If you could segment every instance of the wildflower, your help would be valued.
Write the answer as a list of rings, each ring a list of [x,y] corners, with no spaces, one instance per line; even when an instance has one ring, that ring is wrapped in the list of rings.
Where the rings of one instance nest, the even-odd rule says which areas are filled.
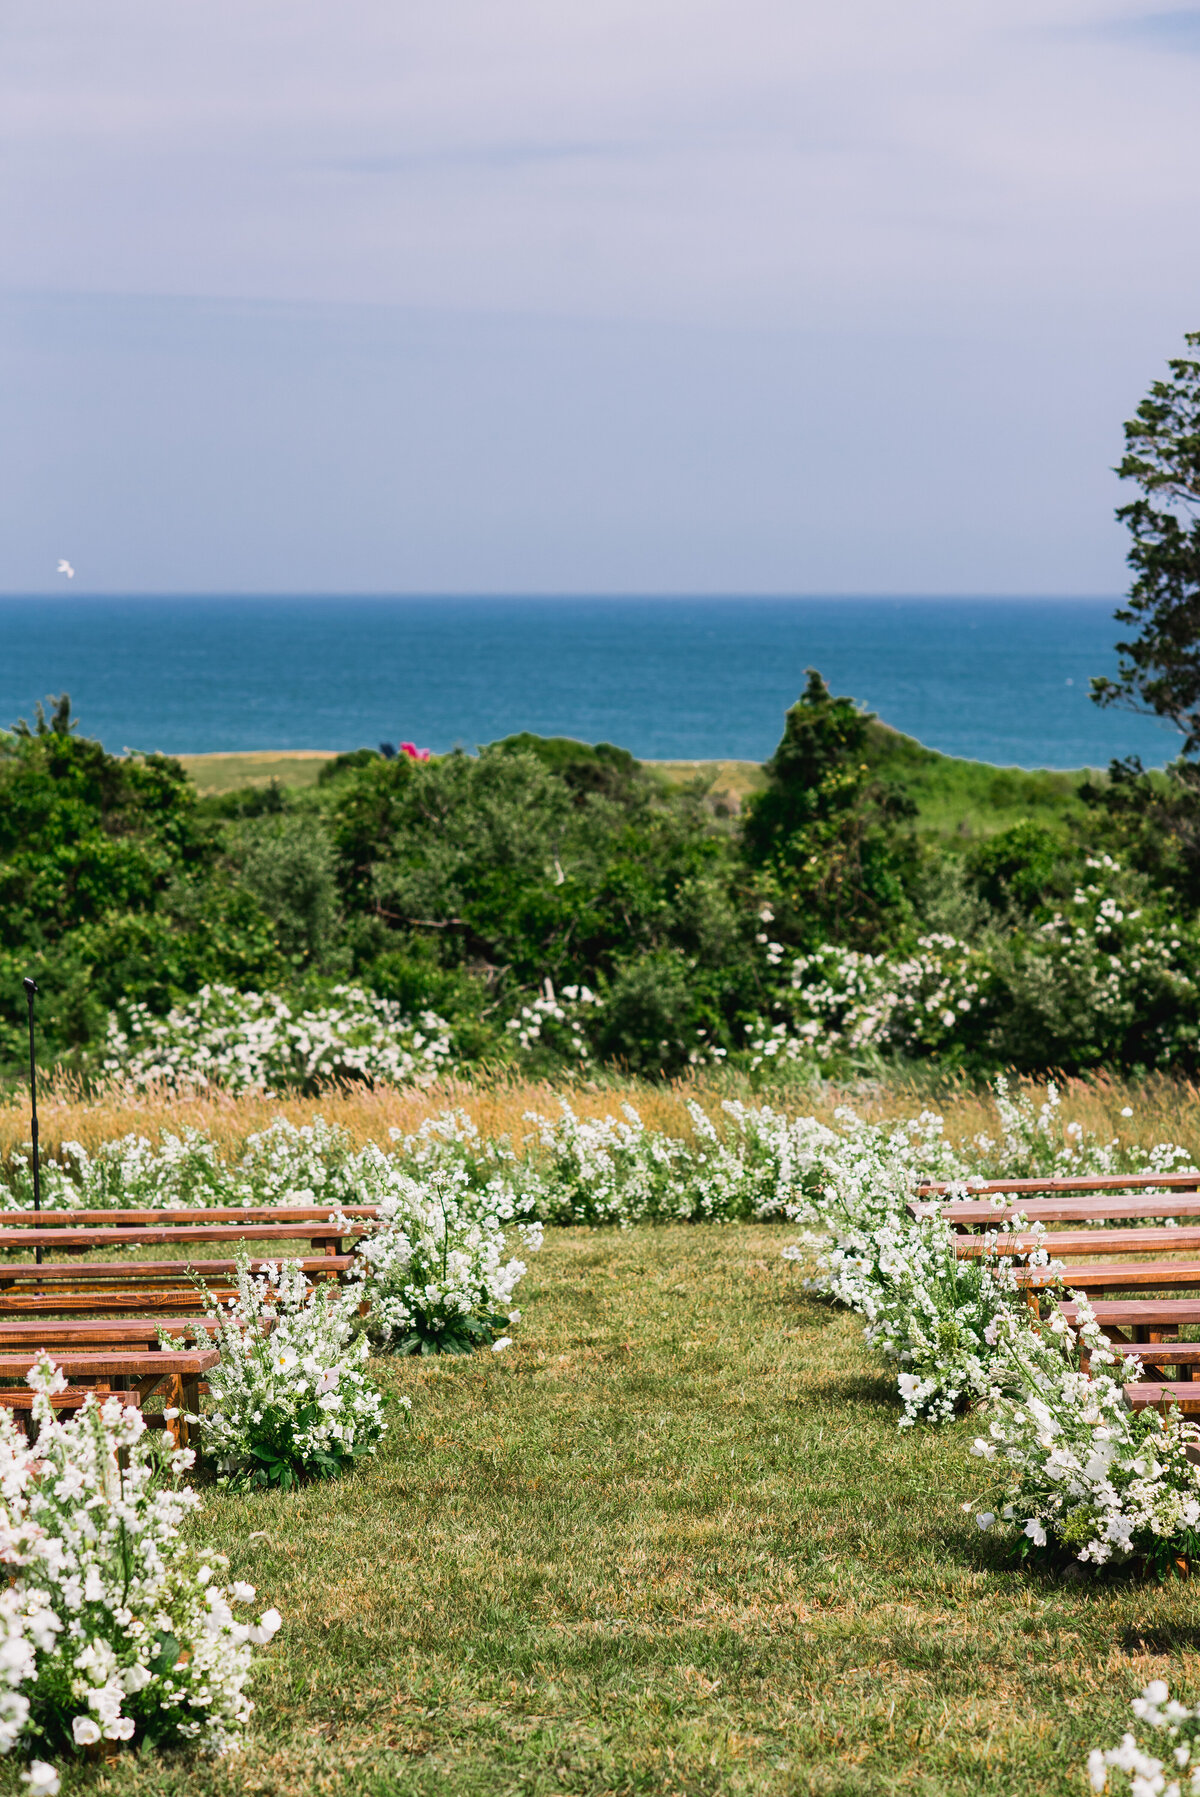
[[[512,1344],[512,1337],[504,1336],[493,1342],[492,1347],[493,1353],[500,1353]]]
[[[32,1797],[56,1797],[60,1789],[60,1776],[53,1766],[39,1759],[30,1762],[29,1768],[21,1774],[22,1781],[27,1785]]]

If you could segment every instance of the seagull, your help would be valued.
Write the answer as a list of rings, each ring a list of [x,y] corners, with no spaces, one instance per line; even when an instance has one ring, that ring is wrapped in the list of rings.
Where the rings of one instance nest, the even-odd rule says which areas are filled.
[[[67,559],[59,559],[57,566],[57,572],[60,574],[65,574],[69,579],[73,579],[76,571]]]

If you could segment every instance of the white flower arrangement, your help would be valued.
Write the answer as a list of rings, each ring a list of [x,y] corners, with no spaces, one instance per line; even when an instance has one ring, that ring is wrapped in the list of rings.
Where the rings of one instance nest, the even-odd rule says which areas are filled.
[[[193,1456],[152,1438],[140,1413],[113,1396],[100,1405],[90,1396],[75,1417],[61,1422],[48,1399],[67,1382],[46,1358],[30,1374],[38,1439],[31,1447],[6,1410],[0,1413],[0,1556],[9,1567],[11,1581],[0,1595],[0,1752],[31,1742],[58,1753],[105,1740],[187,1744],[220,1753],[238,1746],[253,1706],[244,1693],[254,1647],[268,1643],[280,1625],[278,1612],[268,1609],[255,1624],[237,1620],[234,1608],[254,1599],[253,1586],[220,1582],[224,1559],[184,1540],[180,1525],[200,1506],[196,1493],[178,1482]],[[25,1779],[33,1791],[54,1792],[56,1773],[43,1761],[35,1761]]]
[[[1038,1329],[1021,1324],[1017,1316],[1002,1317],[996,1331],[998,1358],[1003,1363],[987,1434],[976,1439],[972,1452],[1007,1476],[999,1517],[1022,1530],[1021,1552],[1069,1553],[1082,1564],[1100,1565],[1139,1556],[1160,1572],[1179,1558],[1200,1555],[1200,1469],[1187,1456],[1200,1442],[1200,1430],[1173,1410],[1164,1417],[1152,1409],[1133,1413],[1124,1400],[1123,1383],[1143,1376],[1139,1360],[1114,1355],[1085,1298],[1074,1292],[1079,1309],[1076,1329],[1057,1311]],[[1088,1358],[1088,1372],[1080,1370],[1080,1346]],[[989,1528],[996,1512],[987,1511]]]
[[[208,1375],[212,1409],[198,1417],[203,1448],[215,1458],[222,1478],[235,1485],[272,1485],[286,1490],[303,1478],[338,1476],[363,1455],[373,1454],[384,1431],[381,1395],[363,1370],[370,1348],[358,1321],[362,1292],[358,1283],[339,1288],[319,1280],[310,1289],[307,1277],[296,1263],[267,1264],[255,1275],[244,1248],[239,1255],[235,1296],[223,1305],[210,1298],[209,1315],[219,1320],[214,1339],[222,1358]]]
[[[377,1151],[371,1199],[378,1204],[379,1228],[357,1245],[370,1331],[381,1343],[400,1353],[466,1352],[499,1336],[511,1320],[513,1294],[528,1268],[517,1256],[505,1260],[508,1230],[515,1229],[527,1251],[535,1251],[542,1245],[542,1223],[529,1217],[533,1196],[519,1197],[505,1178],[497,1174],[481,1186],[473,1181],[471,1166],[463,1158],[432,1158],[415,1178],[393,1160]]]
[[[450,1024],[430,1010],[411,1021],[397,1004],[356,987],[334,987],[328,1003],[295,1012],[282,997],[209,984],[192,999],[158,1018],[143,1004],[134,1004],[109,1018],[102,1070],[135,1088],[153,1086],[205,1088],[212,1083],[229,1090],[271,1090],[289,1085],[311,1089],[331,1081],[362,1080],[374,1083],[429,1085],[452,1066],[454,1054]]]
[[[1162,1745],[1166,1756],[1160,1759],[1144,1749],[1132,1732],[1127,1732],[1117,1748],[1091,1750],[1087,1762],[1088,1781],[1097,1797],[1106,1792],[1128,1791],[1131,1797],[1200,1797],[1200,1755],[1196,1751],[1200,1736],[1200,1706],[1191,1708],[1172,1699],[1166,1681],[1153,1679],[1130,1705],[1137,1723],[1165,1737]]]

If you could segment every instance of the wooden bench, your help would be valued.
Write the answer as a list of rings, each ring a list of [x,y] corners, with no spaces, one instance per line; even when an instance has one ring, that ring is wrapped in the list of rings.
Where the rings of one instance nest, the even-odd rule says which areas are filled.
[[[1053,1194],[1140,1191],[1148,1188],[1196,1192],[1200,1187],[1200,1169],[1158,1174],[1136,1174],[996,1180],[979,1183],[919,1181],[918,1196],[940,1196],[952,1190],[968,1190],[972,1198],[996,1195],[1049,1193]]]
[[[1173,1406],[1186,1416],[1200,1416],[1200,1382],[1186,1382],[1147,1381],[1125,1385],[1126,1400],[1135,1411],[1151,1408],[1163,1410]]]
[[[1032,1223],[1060,1224],[1073,1222],[1094,1223],[1115,1219],[1200,1217],[1200,1191],[1178,1194],[1138,1194],[1084,1197],[1080,1199],[1035,1199],[1003,1206],[974,1200],[955,1202],[909,1200],[909,1212],[920,1221],[940,1215],[956,1230],[993,1230],[1020,1217]]]
[[[328,1222],[334,1214],[369,1221],[377,1218],[379,1207],[371,1205],[345,1205],[294,1206],[282,1204],[250,1207],[235,1206],[189,1207],[166,1209],[84,1210],[0,1211],[0,1228],[102,1227],[109,1226],[150,1227],[166,1224],[219,1224]]]
[[[1114,1345],[1154,1345],[1175,1340],[1181,1327],[1200,1325],[1200,1299],[1156,1298],[1096,1302],[1092,1307],[1098,1324]],[[1072,1326],[1078,1321],[1078,1307],[1067,1299],[1058,1306]]]
[[[311,1249],[334,1257],[344,1253],[344,1236],[371,1233],[372,1225],[364,1220],[350,1224],[346,1231],[332,1226],[327,1216],[322,1222],[226,1224],[165,1224],[95,1227],[64,1223],[49,1227],[0,1228],[0,1252],[41,1248],[56,1254],[85,1254],[117,1248],[152,1246],[231,1246],[239,1242],[290,1245],[303,1241]],[[0,1261],[0,1277],[7,1270]]]
[[[217,1298],[227,1298],[235,1292],[236,1261],[226,1259],[190,1261],[174,1260],[75,1263],[71,1265],[24,1263],[0,1264],[0,1315],[85,1313],[91,1315],[130,1314],[143,1317],[177,1313],[190,1314],[197,1308],[198,1290],[189,1275],[195,1272]],[[311,1279],[338,1277],[360,1264],[353,1255],[324,1255],[292,1259],[289,1264],[301,1268]],[[248,1264],[255,1273],[271,1263],[256,1255]]]
[[[178,1446],[187,1446],[189,1431],[186,1412],[197,1413],[203,1375],[219,1362],[219,1352],[213,1348],[175,1351],[159,1349],[143,1354],[126,1349],[106,1353],[92,1351],[55,1353],[51,1357],[69,1381],[65,1391],[51,1395],[50,1401],[56,1409],[80,1408],[90,1392],[100,1401],[115,1392],[125,1405],[142,1409],[148,1396],[160,1389],[165,1409],[174,1409],[178,1414],[162,1421]],[[35,1397],[25,1378],[40,1357],[40,1350],[19,1352],[0,1352],[0,1405],[19,1413],[30,1413]]]

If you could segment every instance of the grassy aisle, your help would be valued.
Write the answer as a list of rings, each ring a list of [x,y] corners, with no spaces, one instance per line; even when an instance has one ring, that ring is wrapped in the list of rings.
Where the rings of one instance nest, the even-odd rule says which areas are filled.
[[[208,1530],[286,1620],[254,1692],[260,1705],[248,1753],[223,1765],[133,1759],[69,1776],[65,1792],[351,1794],[484,1793],[1083,1793],[1086,1747],[1120,1738],[1130,1695],[1159,1674],[1200,1696],[1200,1607],[1190,1586],[1076,1588],[1009,1571],[959,1506],[982,1489],[983,1471],[968,1455],[973,1423],[939,1434],[898,1434],[891,1385],[861,1348],[856,1321],[802,1297],[775,1228],[715,1227],[552,1232],[526,1284],[519,1346],[464,1361],[382,1364],[383,1379],[414,1396],[413,1428],[357,1478],[291,1498],[207,1499]]]

